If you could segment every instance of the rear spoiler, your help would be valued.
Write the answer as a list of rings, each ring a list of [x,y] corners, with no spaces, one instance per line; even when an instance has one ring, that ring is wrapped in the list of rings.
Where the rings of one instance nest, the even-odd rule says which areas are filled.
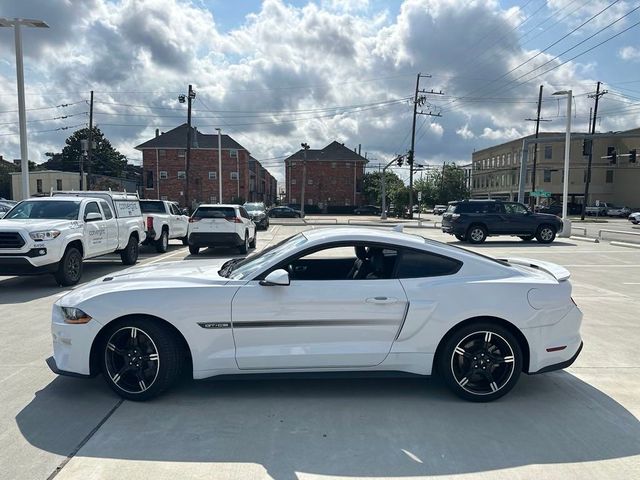
[[[499,260],[506,262],[509,264],[523,266],[540,270],[554,277],[559,282],[567,280],[570,278],[570,272],[565,268],[559,265],[552,263],[533,259],[523,258],[504,258]]]

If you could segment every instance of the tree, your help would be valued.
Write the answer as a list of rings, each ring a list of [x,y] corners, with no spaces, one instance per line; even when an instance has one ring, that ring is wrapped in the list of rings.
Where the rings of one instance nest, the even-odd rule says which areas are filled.
[[[439,204],[447,204],[449,201],[465,199],[469,197],[469,191],[465,182],[465,174],[463,169],[453,164],[447,164],[435,177],[435,184],[438,191],[437,198]]]
[[[363,178],[363,193],[369,204],[378,205],[382,205],[381,179],[383,178],[381,171],[366,173]],[[387,200],[393,199],[399,190],[405,187],[402,181],[394,172],[386,171],[385,173],[386,185],[386,192]]]
[[[122,177],[125,173],[127,169],[127,162],[126,157],[114,148],[98,127],[93,127],[92,134],[92,139],[95,143],[95,147],[92,151],[91,168],[91,173],[101,175],[117,177]],[[48,169],[75,172],[80,172],[80,162],[83,156],[81,145],[81,140],[88,140],[89,128],[84,128],[76,131],[66,139],[65,144],[66,144],[61,153],[57,153],[49,152],[45,154],[50,159],[43,164]],[[87,166],[85,161],[85,171],[87,171]]]

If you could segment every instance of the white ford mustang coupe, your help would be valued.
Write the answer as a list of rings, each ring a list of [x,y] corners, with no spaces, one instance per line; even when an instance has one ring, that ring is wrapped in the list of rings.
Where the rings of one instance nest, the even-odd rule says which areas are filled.
[[[53,356],[46,361],[55,373],[83,377],[102,373],[110,387],[128,400],[148,400],[168,388],[186,368],[196,380],[217,375],[283,372],[390,371],[427,375],[436,371],[456,394],[470,401],[490,401],[503,396],[515,385],[521,372],[532,374],[565,368],[577,358],[582,346],[579,329],[583,315],[572,299],[568,271],[554,264],[528,259],[495,259],[417,236],[371,228],[334,228],[305,231],[248,258],[208,263],[182,261],[137,268],[94,281],[60,298],[52,309]]]

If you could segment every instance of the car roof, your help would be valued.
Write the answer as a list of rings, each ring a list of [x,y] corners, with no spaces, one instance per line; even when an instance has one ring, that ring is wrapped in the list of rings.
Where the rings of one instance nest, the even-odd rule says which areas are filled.
[[[104,199],[98,197],[82,196],[72,196],[56,195],[52,197],[51,196],[41,197],[32,197],[24,200],[33,201],[76,201],[74,202],[83,201],[99,201]]]
[[[205,207],[210,208],[238,208],[242,206],[238,204],[200,204],[197,208]]]

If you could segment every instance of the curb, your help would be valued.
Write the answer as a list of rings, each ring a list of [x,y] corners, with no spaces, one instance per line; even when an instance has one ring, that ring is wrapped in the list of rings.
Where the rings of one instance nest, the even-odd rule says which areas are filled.
[[[610,244],[611,245],[624,247],[640,249],[640,244],[626,242],[616,241],[611,241]]]
[[[573,240],[582,241],[593,243],[600,243],[599,239],[595,238],[585,237],[573,236],[568,237]]]

